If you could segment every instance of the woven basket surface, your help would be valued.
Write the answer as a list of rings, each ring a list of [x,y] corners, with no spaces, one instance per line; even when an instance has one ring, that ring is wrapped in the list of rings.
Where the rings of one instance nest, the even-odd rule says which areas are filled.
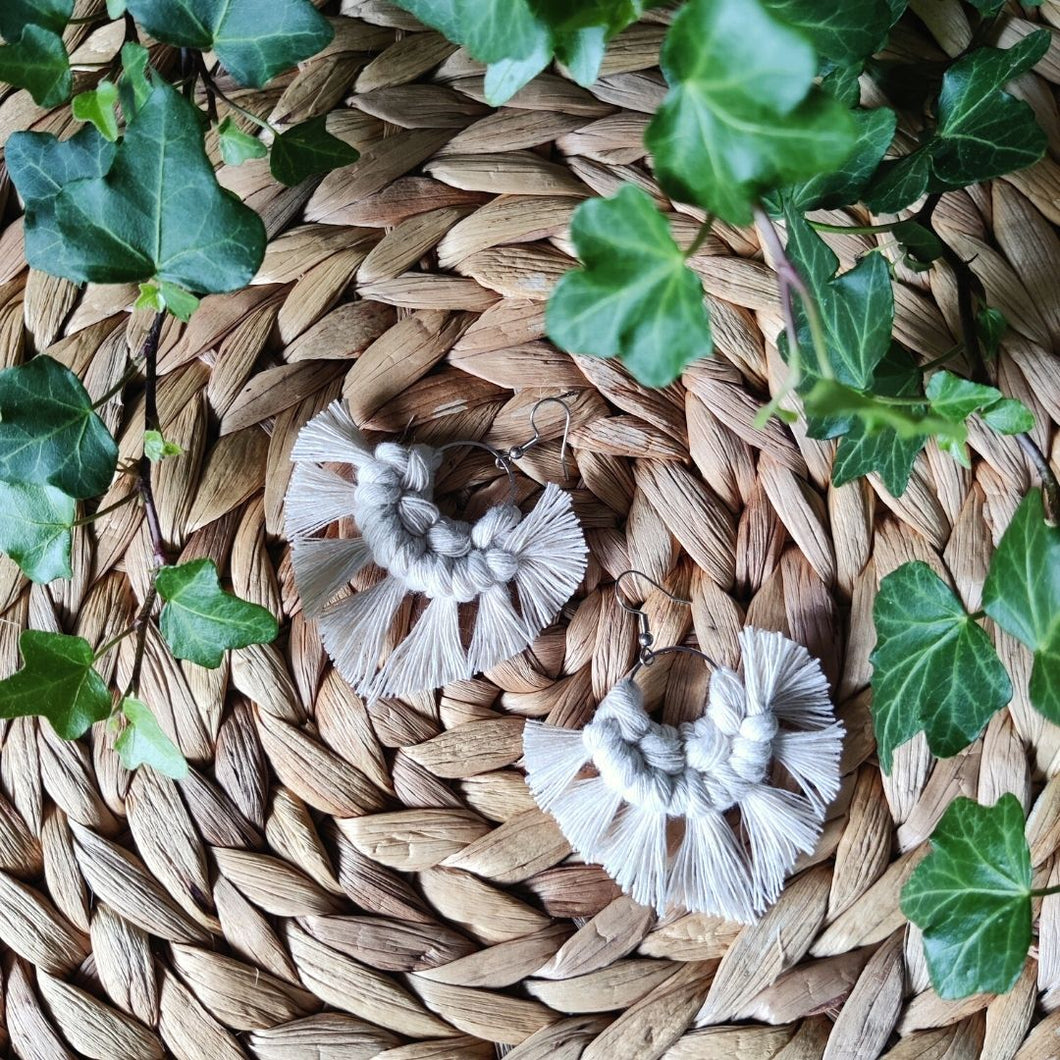
[[[545,339],[544,300],[572,259],[567,224],[578,202],[630,180],[650,192],[688,243],[702,218],[658,191],[641,134],[665,88],[657,65],[666,14],[629,29],[611,46],[600,81],[587,91],[556,73],[541,76],[499,111],[484,105],[480,65],[382,0],[347,0],[331,48],[265,90],[232,94],[285,124],[330,111],[330,128],[363,151],[358,164],[292,190],[272,183],[262,162],[221,168],[221,180],[264,215],[272,240],[262,270],[248,290],[206,299],[189,325],[165,324],[159,399],[164,432],[186,452],[158,467],[156,493],[173,556],[213,558],[237,591],[283,617],[277,643],[235,652],[217,672],[177,663],[150,637],[142,692],[194,766],[186,782],[122,770],[103,725],[71,745],[31,717],[4,724],[0,773],[0,928],[6,1036],[15,1057],[207,1060],[572,1060],[1057,1057],[1060,1047],[1060,897],[1043,902],[1038,943],[1012,993],[943,1003],[930,989],[918,939],[899,913],[898,893],[946,804],[959,793],[990,802],[1011,789],[1028,803],[1033,862],[1060,883],[1060,731],[1028,706],[1029,654],[1011,638],[995,636],[1017,693],[964,754],[936,762],[919,738],[899,750],[891,777],[878,770],[868,709],[873,599],[879,578],[910,558],[931,563],[975,610],[991,552],[1033,478],[1015,442],[973,427],[969,470],[929,446],[899,500],[871,480],[831,487],[832,445],[755,414],[784,375],[773,341],[781,325],[775,280],[754,233],[718,225],[692,261],[708,292],[718,351],[663,391],[640,388],[616,362],[566,356]],[[518,764],[525,718],[580,725],[635,659],[637,626],[613,596],[614,576],[633,566],[694,601],[685,608],[652,591],[646,601],[658,643],[693,643],[732,666],[742,624],[782,630],[821,658],[846,728],[843,786],[819,845],[760,924],[745,928],[700,914],[658,918],[621,895],[601,869],[580,862],[530,796]],[[580,593],[529,651],[477,679],[407,699],[364,705],[331,668],[312,623],[302,618],[282,528],[291,444],[300,426],[339,395],[372,436],[521,443],[534,401],[562,393],[572,409],[572,493],[592,551]],[[935,220],[1011,323],[997,369],[1001,387],[1035,410],[1037,442],[1058,463],[1060,305],[1059,44],[1016,87],[1048,131],[1052,156],[1023,173],[944,197]],[[72,367],[99,396],[119,379],[149,325],[130,287],[79,287],[26,269],[18,201],[0,169],[0,350],[7,365],[43,350]],[[32,587],[5,558],[0,565],[2,673],[16,669],[19,628],[66,630],[100,645],[129,623],[145,591],[150,551],[141,507],[131,503],[77,534],[73,580]],[[955,282],[945,267],[918,274],[896,264],[897,337],[926,361],[953,349],[959,331]],[[956,0],[913,0],[914,18],[892,44],[898,54],[957,55],[970,29]],[[706,671],[695,659],[671,655],[648,672],[650,694],[670,722],[698,714]],[[472,450],[441,483],[457,504],[483,505],[507,488],[501,472]],[[559,408],[547,404],[537,417],[548,441],[520,463],[523,494],[561,478]],[[126,458],[139,455],[144,410],[135,384],[102,408]],[[0,141],[17,128],[67,130],[68,110],[41,112],[20,92],[0,97]],[[82,61],[110,58],[121,34],[71,27]],[[895,257],[891,237],[851,235],[830,240],[846,267],[877,242]],[[1060,26],[1060,2],[1007,22],[1005,44],[1040,20]],[[115,681],[129,675],[132,642],[108,656]],[[116,481],[104,505],[133,489],[128,477]],[[865,223],[858,212],[821,215],[836,223]]]

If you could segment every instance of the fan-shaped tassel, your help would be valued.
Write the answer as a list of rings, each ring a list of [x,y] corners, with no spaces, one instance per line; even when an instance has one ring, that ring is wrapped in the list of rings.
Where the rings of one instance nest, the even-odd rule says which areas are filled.
[[[460,637],[458,601],[448,597],[436,597],[427,606],[407,636],[394,650],[370,687],[373,696],[399,695],[412,690],[441,687],[454,680],[466,679],[472,675]]]
[[[773,739],[773,754],[796,781],[816,807],[821,810],[836,797],[839,790],[838,768],[842,747],[843,727],[836,722],[826,728],[813,730],[781,731]]]
[[[572,847],[589,861],[599,861],[601,848],[623,803],[622,795],[599,777],[589,779],[576,781],[554,801],[549,811],[554,816]]]
[[[761,882],[765,903],[772,904],[780,893],[784,879],[799,853],[812,854],[822,827],[810,802],[796,795],[757,783],[745,793],[739,804],[741,819],[749,843],[752,861],[756,867],[756,875]]]
[[[666,902],[668,906],[697,910],[707,910],[726,919],[742,923],[753,922],[764,903],[753,885],[745,855],[731,827],[722,814],[712,809],[704,808],[685,818],[685,834],[675,854]]]
[[[478,598],[478,608],[468,656],[469,669],[474,673],[488,670],[502,660],[511,658],[521,652],[533,638],[525,622],[513,608],[508,586],[498,584],[484,591]]]
[[[388,630],[406,592],[404,583],[392,577],[388,577],[374,587],[353,594],[324,608],[319,620],[322,639],[339,672],[360,695],[367,695],[371,677],[375,675]]]
[[[288,538],[305,536],[317,531],[335,521],[350,515],[354,511],[355,485],[329,469],[312,464],[298,464],[293,471],[285,502],[285,527]]]
[[[587,551],[583,535],[573,511],[569,495],[550,483],[535,507],[516,527],[506,539],[504,548],[517,556],[519,564],[515,579],[518,588],[520,609],[528,627],[533,630],[540,630],[553,620],[561,607],[569,599],[584,574]]]
[[[818,663],[803,646],[786,638],[781,633],[745,628],[739,635],[743,656],[744,683],[748,702],[760,704],[769,709],[781,720],[801,728],[819,728],[830,724],[835,718],[829,695],[829,686]]]
[[[364,540],[359,538],[344,538],[296,539],[292,546],[292,561],[305,615],[314,618],[356,575],[372,559],[370,549]]]
[[[668,863],[667,848],[667,814],[663,811],[627,804],[614,827],[602,839],[598,860],[624,891],[639,903],[653,907],[661,914],[665,908]]]
[[[341,400],[336,400],[330,404],[326,410],[315,417],[300,431],[292,451],[291,458],[296,461],[334,462],[360,465],[372,458],[372,451]]]
[[[567,790],[583,767],[591,760],[591,754],[585,744],[582,731],[548,725],[532,720],[526,723],[523,736],[524,762],[529,786],[542,809],[550,811],[558,798]]]

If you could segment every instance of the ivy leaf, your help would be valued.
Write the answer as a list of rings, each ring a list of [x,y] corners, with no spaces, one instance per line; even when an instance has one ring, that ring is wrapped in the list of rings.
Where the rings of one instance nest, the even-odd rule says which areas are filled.
[[[881,166],[879,177],[866,195],[866,201],[876,212],[897,212],[927,192],[943,192],[988,180],[1033,164],[1043,156],[1047,140],[1029,105],[1002,90],[1006,84],[1035,65],[1045,54],[1051,39],[1047,30],[1037,30],[1009,49],[979,48],[952,65],[944,75],[938,106],[938,124],[933,136],[912,154]]]
[[[987,614],[1035,653],[1029,688],[1031,703],[1050,720],[1060,722],[1060,528],[1046,524],[1041,490],[1031,491],[1021,504],[998,545],[983,589],[983,605]]]
[[[165,775],[178,780],[184,779],[188,774],[188,763],[179,749],[160,727],[154,715],[144,702],[134,697],[128,696],[122,700],[121,709],[127,725],[115,741],[115,748],[125,768],[132,771],[145,763]]]
[[[202,51],[212,51],[236,81],[243,85],[262,87],[276,75],[327,47],[335,35],[332,27],[308,0],[269,0],[268,4],[256,0],[127,0],[127,9],[149,35],[161,42]]]
[[[888,0],[847,0],[839,4],[823,4],[818,0],[766,0],[767,9],[778,18],[804,32],[820,55],[836,62],[852,62],[866,57],[881,48],[892,22],[892,12]]]
[[[941,241],[932,229],[909,219],[895,225],[891,233],[903,248],[905,264],[917,271],[924,271],[943,255],[943,247]]]
[[[265,157],[268,153],[268,147],[258,138],[245,132],[235,124],[230,116],[226,116],[218,127],[218,140],[222,158],[226,164],[237,166],[250,159]]]
[[[73,117],[79,121],[91,123],[105,139],[112,142],[117,140],[119,131],[116,109],[118,98],[118,86],[107,80],[102,80],[95,90],[80,93],[74,97],[71,104]]]
[[[690,268],[649,195],[627,183],[610,199],[592,198],[578,207],[571,220],[571,237],[583,264],[560,279],[548,302],[546,321],[550,336],[567,351],[604,357],[620,357],[638,380],[647,386],[663,386],[673,381],[688,362],[710,355],[712,344],[701,281]]]
[[[28,24],[18,40],[0,47],[0,81],[27,89],[39,107],[54,107],[66,100],[72,89],[72,74],[64,44],[59,34],[35,24]]]
[[[144,454],[153,462],[158,462],[170,456],[182,455],[183,449],[177,444],[166,440],[158,430],[147,430],[144,434]]]
[[[140,294],[133,306],[138,309],[148,309],[154,312],[162,312],[167,309],[176,317],[184,322],[188,321],[201,302],[198,298],[174,284],[163,281],[157,284],[152,283],[140,284]]]
[[[265,233],[261,218],[218,184],[205,150],[197,111],[169,85],[159,81],[129,126],[106,175],[66,183],[53,198],[54,232],[61,245],[58,253],[27,238],[27,258],[33,266],[78,281],[113,283],[162,280],[193,292],[214,293],[245,287],[256,271],[264,255]]]
[[[75,500],[52,486],[0,481],[0,549],[12,558],[32,581],[43,584],[57,579],[72,577],[71,559],[72,527],[75,517]]]
[[[18,40],[26,26],[34,25],[50,30],[54,33],[61,35],[73,13],[73,0],[4,0],[0,7],[0,36],[11,43]]]
[[[164,567],[157,573],[156,584],[159,595],[165,602],[159,621],[161,631],[175,657],[188,660],[210,668],[219,667],[225,650],[254,644],[271,642],[279,632],[276,619],[265,609],[222,590],[213,560],[201,559],[173,567]]]
[[[0,371],[0,479],[11,482],[51,486],[75,498],[82,499],[102,494],[109,487],[117,462],[117,444],[93,409],[92,401],[78,378],[64,366],[47,355],[38,355],[25,364]]]
[[[784,190],[783,194],[795,210],[802,213],[818,209],[836,209],[856,202],[877,169],[894,136],[897,120],[897,114],[888,107],[869,110],[856,110],[851,112],[856,138],[853,151],[845,163],[834,171],[820,173]]]
[[[124,15],[126,8],[126,4],[125,0],[106,0],[106,8],[108,16],[111,20],[116,20]]]
[[[271,148],[270,169],[274,178],[286,186],[294,186],[310,176],[327,172],[356,162],[360,156],[358,151],[349,144],[327,132],[325,114],[294,126],[275,137]]]
[[[1008,321],[1002,312],[995,307],[983,306],[979,311],[976,318],[977,333],[984,357],[991,359],[996,359],[1000,345],[1000,341],[1008,330]]]
[[[934,413],[955,422],[962,422],[976,411],[982,411],[984,420],[1000,433],[1011,434],[1023,433],[1034,427],[1034,415],[1018,400],[1005,398],[996,388],[961,378],[948,371],[938,371],[931,376],[925,392]],[[958,461],[965,466],[971,466],[965,447],[961,444],[947,446]]]
[[[876,367],[890,349],[894,314],[893,292],[887,262],[878,252],[869,253],[852,269],[839,276],[835,275],[839,265],[838,258],[797,212],[789,207],[785,212],[788,234],[787,253],[798,269],[816,303],[825,333],[825,341],[833,373],[840,382],[855,388],[868,389]],[[800,350],[807,367],[813,374],[821,375],[805,314],[800,307],[797,313]]]
[[[986,633],[967,612],[955,594],[927,564],[917,561],[902,565],[883,579],[873,608],[877,642],[870,659],[873,665],[873,719],[881,767],[890,774],[895,748],[923,730],[933,754],[946,758],[959,752],[979,735],[991,717],[1011,700],[1011,683]]]
[[[88,642],[79,637],[25,629],[21,634],[19,644],[24,663],[23,668],[0,682],[0,717],[6,718],[33,715],[45,716],[63,739],[75,739],[81,736],[91,724],[106,718],[111,708],[111,697],[103,680],[93,668],[94,654]]]
[[[730,223],[744,225],[752,221],[752,206],[764,190],[836,169],[850,156],[855,144],[854,123],[848,111],[830,95],[813,85],[818,56],[801,33],[774,18],[759,0],[691,0],[677,14],[664,42],[660,61],[670,89],[646,132],[645,141],[654,158],[657,178],[671,196],[697,204]]]
[[[846,424],[846,432],[839,442],[833,464],[832,479],[834,485],[840,486],[872,472],[877,472],[893,497],[900,497],[906,489],[917,456],[927,440],[925,436],[904,437],[888,426],[870,432],[860,418]],[[890,351],[877,367],[871,385],[872,392],[878,395],[900,397],[915,397],[920,393],[921,375],[911,355],[896,343],[892,343]]]
[[[123,111],[127,122],[132,119],[151,95],[151,86],[147,73],[149,66],[149,54],[146,48],[135,42],[125,42],[121,50],[121,58],[123,71],[118,83]]]
[[[1022,807],[1016,796],[1008,792],[989,808],[962,796],[952,800],[931,838],[932,851],[914,870],[901,893],[901,911],[923,931],[925,954],[933,987],[942,999],[957,999],[981,992],[1002,994],[1012,988],[1022,970],[1031,940],[1032,917],[1031,866]]]

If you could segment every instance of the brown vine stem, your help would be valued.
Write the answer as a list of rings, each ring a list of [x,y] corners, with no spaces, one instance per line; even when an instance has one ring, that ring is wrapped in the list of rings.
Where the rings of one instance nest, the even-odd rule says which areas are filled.
[[[138,692],[146,647],[146,639],[152,611],[157,597],[155,578],[158,569],[167,563],[166,549],[152,487],[152,463],[145,453],[139,458],[137,488],[143,502],[150,541],[152,566],[150,587],[132,625],[137,637],[133,666],[127,689],[122,698]],[[165,318],[165,311],[159,311],[155,316],[141,349],[140,355],[145,363],[145,431],[160,431],[157,407],[157,356],[161,331]]]

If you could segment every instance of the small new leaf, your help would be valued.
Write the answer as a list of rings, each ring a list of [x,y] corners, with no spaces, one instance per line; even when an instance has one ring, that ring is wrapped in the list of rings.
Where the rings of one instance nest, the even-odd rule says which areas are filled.
[[[0,81],[28,89],[35,103],[42,107],[54,107],[66,100],[71,93],[73,80],[68,58],[61,36],[51,30],[35,24],[28,24],[18,40],[0,47]]]
[[[145,764],[174,779],[181,780],[188,776],[188,763],[179,749],[162,729],[154,715],[144,702],[128,695],[121,703],[121,710],[127,724],[115,742],[115,748],[124,766],[131,771]]]
[[[975,50],[952,65],[944,76],[938,106],[938,123],[933,135],[916,151],[897,161],[884,163],[865,197],[869,206],[876,212],[897,212],[927,192],[943,192],[988,180],[1033,164],[1044,155],[1047,140],[1029,105],[1004,91],[1004,86],[1036,64],[1045,54],[1051,39],[1047,30],[1034,31],[1007,51],[986,47]]]
[[[983,588],[983,607],[990,617],[1034,652],[1034,661],[1029,684],[1031,704],[1051,721],[1060,722],[1060,529],[1047,524],[1040,490],[1035,489],[1025,498],[998,544]]]
[[[240,84],[261,88],[276,75],[327,47],[333,37],[333,28],[308,0],[199,0],[127,0],[127,8],[143,29],[155,39],[180,47],[214,52],[220,62]]]
[[[828,93],[813,84],[818,64],[813,47],[801,33],[772,16],[760,0],[690,0],[677,14],[664,42],[660,61],[670,89],[646,132],[645,142],[652,153],[659,182],[674,198],[697,204],[731,224],[750,224],[753,205],[766,190],[836,169],[851,155],[855,145],[855,126],[847,109]]]
[[[93,668],[94,654],[88,642],[79,637],[25,629],[21,634],[19,644],[24,663],[24,667],[0,683],[0,717],[6,718],[33,715],[46,717],[60,736],[66,739],[77,739],[95,722],[105,719],[110,712],[111,698],[104,681]]]
[[[712,344],[701,281],[690,268],[649,195],[632,185],[624,185],[614,197],[590,199],[576,209],[571,224],[571,237],[583,265],[563,275],[549,299],[546,318],[549,334],[562,348],[574,353],[621,358],[634,376],[646,386],[663,386],[673,381],[688,362],[710,355]]]
[[[170,456],[182,455],[183,449],[175,443],[165,440],[162,434],[156,430],[147,430],[144,434],[144,454],[153,462],[158,462]]]
[[[34,241],[31,231],[40,216],[32,212],[27,217],[27,258],[33,266],[78,282],[108,283],[166,281],[191,292],[214,293],[245,287],[256,271],[264,255],[265,230],[257,214],[219,186],[205,151],[197,110],[166,83],[159,81],[128,127],[105,175],[66,182],[47,204],[52,214],[46,241]]]
[[[906,917],[922,929],[930,980],[939,996],[948,1001],[978,993],[1003,994],[1013,987],[1024,965],[1030,944],[1032,923],[1030,851],[1024,834],[1025,820],[1019,800],[1011,793],[1004,795],[990,808],[967,798],[958,796],[948,807],[931,838],[932,852],[917,866],[902,890],[901,908]]]
[[[0,371],[0,480],[53,487],[74,498],[83,499],[104,493],[109,486],[116,467],[117,447],[114,439],[93,409],[92,401],[79,380],[69,369],[47,355],[38,355],[25,364]]]
[[[994,713],[1010,702],[1012,685],[987,634],[970,616],[954,593],[928,565],[919,561],[904,564],[883,579],[873,608],[877,642],[872,654],[873,720],[881,766],[889,774],[895,749],[923,730],[932,753],[943,758],[958,753],[978,736]]]
[[[1004,397],[996,388],[966,380],[947,371],[940,371],[933,374],[928,382],[925,392],[934,413],[954,422],[962,423],[975,412],[981,412],[985,421],[999,433],[1016,434],[1031,430],[1034,425],[1034,416],[1020,401]],[[958,461],[965,466],[971,466],[965,446],[947,446]]]
[[[113,142],[117,140],[119,133],[116,105],[118,101],[118,90],[115,84],[107,80],[102,80],[95,90],[80,93],[74,97],[71,104],[73,117],[81,122],[90,122],[106,140]]]
[[[19,482],[0,482],[0,550],[9,555],[32,581],[43,584],[57,579],[72,577],[71,561],[72,527],[75,517],[75,503],[73,498],[50,486]]]
[[[310,176],[326,173],[343,166],[349,165],[359,160],[359,151],[326,131],[326,115],[320,115],[278,134],[273,141],[270,158],[270,169],[275,179],[288,186],[294,186]]]
[[[213,560],[201,559],[173,567],[164,567],[157,573],[156,584],[159,595],[165,602],[159,621],[161,632],[176,658],[189,660],[211,669],[219,666],[226,650],[254,644],[271,642],[279,632],[276,620],[266,609],[225,592],[221,587]]]
[[[239,165],[250,159],[265,157],[268,153],[268,147],[260,139],[245,132],[236,125],[230,116],[226,116],[218,127],[218,141],[223,161],[229,165]]]
[[[148,51],[140,44],[131,41],[124,44],[121,50],[122,72],[118,85],[123,110],[127,123],[136,114],[151,95],[151,85],[147,75],[150,57]]]

